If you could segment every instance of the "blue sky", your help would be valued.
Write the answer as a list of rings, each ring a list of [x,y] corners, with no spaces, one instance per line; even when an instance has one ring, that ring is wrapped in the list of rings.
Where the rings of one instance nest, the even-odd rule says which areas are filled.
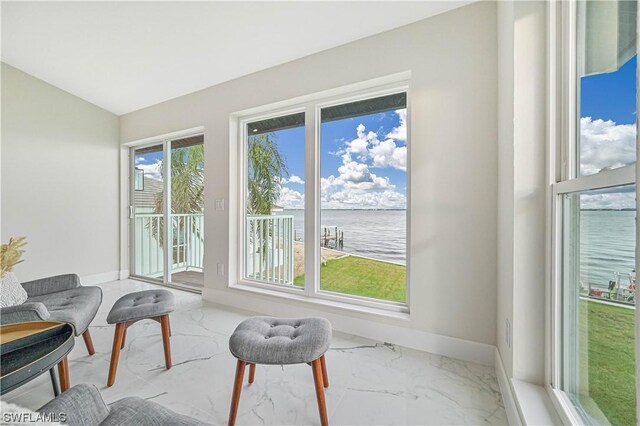
[[[582,175],[589,175],[611,168],[615,168],[634,163],[636,159],[636,155],[637,83],[636,78],[637,56],[634,56],[617,71],[582,77],[580,83],[580,170]],[[583,208],[635,208],[635,193],[632,187],[627,187],[621,192],[610,194],[594,194],[581,197]]]
[[[321,125],[320,155],[321,193],[322,209],[406,209],[406,109],[396,111],[391,111],[328,122]],[[275,132],[278,146],[288,165],[289,177],[282,181],[282,194],[278,204],[288,209],[304,208],[305,154],[304,127]]]
[[[144,171],[145,177],[149,177],[157,180],[161,180],[161,176],[160,171],[161,164],[160,163],[163,157],[163,153],[161,147],[160,150],[155,152],[150,152],[142,154],[135,155],[135,167]]]
[[[581,78],[581,117],[601,118],[607,120],[612,120],[618,124],[635,124],[637,114],[636,101],[636,78],[637,56],[634,56],[616,72],[593,75]]]

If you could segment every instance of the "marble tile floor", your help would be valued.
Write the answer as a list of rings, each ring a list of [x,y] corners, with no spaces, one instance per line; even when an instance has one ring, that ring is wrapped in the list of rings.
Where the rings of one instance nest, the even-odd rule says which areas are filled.
[[[89,357],[81,337],[76,339],[76,344],[69,357],[70,379],[72,384],[89,383],[96,385],[108,404],[126,396],[137,396],[154,401],[176,411],[215,424],[227,424],[236,360],[228,351],[228,338],[238,324],[250,314],[202,301],[199,295],[177,290],[177,310],[171,315],[173,368],[165,371],[160,325],[153,321],[142,321],[128,329],[125,349],[121,353],[116,382],[112,388],[106,388],[114,326],[106,324],[107,313],[117,298],[124,294],[158,286],[131,280],[124,280],[102,284],[104,299],[100,310],[90,328],[97,354]],[[330,387],[326,391],[329,422],[335,425],[506,424],[507,418],[493,368],[335,332],[327,360]],[[289,366],[257,366],[255,383],[243,387],[237,421],[238,425],[278,424],[283,425],[320,424],[311,370],[307,365]],[[53,398],[49,375],[45,374],[26,385],[5,395],[1,399],[35,410]]]

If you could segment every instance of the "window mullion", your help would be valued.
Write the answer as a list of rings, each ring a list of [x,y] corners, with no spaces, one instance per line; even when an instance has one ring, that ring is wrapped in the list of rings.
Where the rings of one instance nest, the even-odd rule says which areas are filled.
[[[640,362],[638,362],[638,354],[640,354],[640,318],[636,310],[635,321],[636,360],[636,413],[640,413]],[[636,190],[640,187],[640,163],[638,156],[640,153],[640,120],[636,119],[636,163],[634,169],[635,174]],[[640,244],[637,243],[640,241],[640,226],[638,226],[638,221],[637,212],[640,211],[640,200],[636,193],[636,235],[635,270],[639,272],[640,260]],[[636,24],[638,37],[640,38],[640,8],[638,8]],[[636,67],[636,85],[640,89],[640,67]],[[636,107],[640,105],[640,90],[636,90]],[[640,39],[636,43],[636,53],[640,58]],[[638,286],[636,286],[635,298],[637,311],[638,299],[639,295]]]
[[[579,138],[578,134],[579,124],[579,120],[575,121],[575,117],[579,115],[578,107],[580,94],[577,74],[578,70],[577,59],[578,36],[577,32],[578,24],[576,2],[566,2],[562,4],[566,7],[567,19],[567,24],[566,42],[564,46],[566,53],[564,56],[565,60],[565,73],[567,85],[565,89],[566,97],[566,108],[563,109],[567,115],[564,122],[566,124],[563,130],[566,136],[565,144],[564,144],[566,155],[564,159],[563,176],[563,180],[572,179],[579,177]]]
[[[173,244],[172,213],[171,208],[172,204],[171,197],[171,142],[168,140],[163,140],[163,168],[164,180],[163,195],[164,199],[163,202],[164,208],[163,215],[164,229],[163,227],[165,245],[163,253],[164,273],[163,281],[166,283],[171,283],[172,274],[173,252]]]
[[[316,294],[319,288],[319,235],[318,231],[319,205],[319,192],[318,188],[320,180],[319,159],[319,131],[316,127],[318,123],[316,105],[312,103],[306,106],[305,111],[305,203],[304,241],[305,261],[305,293],[310,296]]]

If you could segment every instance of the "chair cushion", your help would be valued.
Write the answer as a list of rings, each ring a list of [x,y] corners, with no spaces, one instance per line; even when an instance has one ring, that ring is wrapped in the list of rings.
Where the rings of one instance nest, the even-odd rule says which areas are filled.
[[[330,322],[323,318],[290,318],[252,317],[240,323],[230,338],[229,345],[230,351],[236,358],[250,363],[283,365],[288,364],[307,363],[315,360],[322,356],[329,348],[332,333]]]
[[[102,291],[99,287],[90,286],[86,287],[79,287],[63,291],[32,297],[27,300],[29,302],[42,302],[50,313],[49,320],[60,321],[69,323],[73,325],[76,335],[80,335],[86,330],[98,311],[102,300]]]
[[[156,403],[137,397],[128,397],[117,401],[110,405],[110,414],[101,424],[101,426],[114,426],[133,425],[156,426],[204,426],[209,424],[196,419],[176,413]]]
[[[71,426],[98,426],[106,419],[109,414],[109,410],[103,400],[99,391],[94,385],[82,384],[78,384],[63,393],[39,409],[38,413],[50,414],[57,418],[63,420],[64,424]]]
[[[162,289],[153,289],[127,294],[116,301],[107,317],[107,323],[112,324],[127,321],[158,317],[172,312],[175,308],[175,295],[170,291]]]

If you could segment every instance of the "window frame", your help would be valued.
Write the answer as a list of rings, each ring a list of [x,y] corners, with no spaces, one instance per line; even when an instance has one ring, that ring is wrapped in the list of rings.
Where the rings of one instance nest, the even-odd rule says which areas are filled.
[[[548,239],[547,256],[549,262],[547,292],[547,320],[546,381],[545,386],[552,401],[563,422],[569,424],[582,424],[589,421],[561,388],[562,378],[562,317],[563,313],[562,294],[563,218],[563,199],[568,194],[635,184],[637,192],[640,166],[638,159],[640,132],[636,135],[636,163],[618,168],[584,176],[580,175],[579,140],[579,103],[580,95],[577,59],[578,25],[577,0],[572,0],[565,2],[548,2],[548,109],[547,113],[548,129],[548,174],[549,184],[547,192],[548,207],[547,235]],[[640,336],[640,317],[636,311],[635,320],[636,336]],[[636,360],[636,389],[638,390],[640,363]],[[636,243],[636,271],[640,263],[638,257],[639,247]],[[640,340],[636,338],[636,353],[640,355]],[[640,197],[636,197],[636,212],[638,209]],[[640,415],[639,404],[636,400],[636,410]],[[636,226],[636,242],[640,228]],[[636,289],[636,301],[640,292]]]
[[[344,88],[313,95],[301,102],[295,100],[261,107],[259,113],[237,114],[238,180],[238,187],[241,191],[238,206],[239,220],[237,232],[237,261],[236,279],[228,281],[228,288],[256,289],[269,292],[269,294],[298,297],[341,306],[353,306],[357,311],[362,308],[406,314],[410,313],[410,235],[411,165],[409,160],[407,165],[406,252],[406,302],[389,301],[362,296],[337,293],[320,289],[320,268],[319,231],[321,212],[320,173],[320,125],[322,108],[375,98],[396,93],[407,93],[407,154],[409,159],[411,154],[410,131],[411,127],[410,112],[410,83],[405,73],[391,77],[393,82],[381,84],[372,83],[356,90]],[[305,207],[304,211],[305,247],[305,273],[305,282],[303,288],[249,279],[245,277],[245,255],[247,176],[248,169],[247,148],[248,139],[247,124],[252,122],[301,112],[305,112]]]

